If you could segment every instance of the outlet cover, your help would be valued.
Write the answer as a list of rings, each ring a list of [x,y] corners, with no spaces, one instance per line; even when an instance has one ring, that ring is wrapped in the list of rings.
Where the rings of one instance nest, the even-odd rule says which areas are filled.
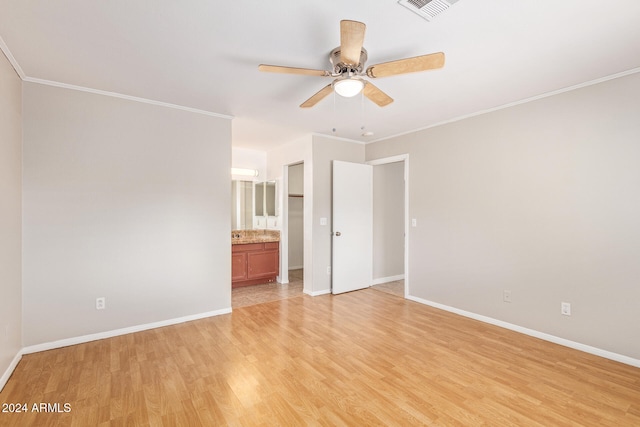
[[[103,297],[98,297],[100,298],[96,298],[96,310],[101,310],[106,308],[106,299]]]
[[[511,297],[511,291],[509,290],[504,290],[503,293],[503,302],[511,303],[512,302]]]
[[[561,313],[562,315],[571,316],[571,304],[567,302],[562,302],[561,305]]]

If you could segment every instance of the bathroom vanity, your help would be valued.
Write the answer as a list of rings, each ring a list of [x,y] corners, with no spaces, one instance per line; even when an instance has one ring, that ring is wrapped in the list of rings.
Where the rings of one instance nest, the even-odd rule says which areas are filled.
[[[279,244],[280,234],[278,230],[232,230],[232,288],[264,283],[274,282],[279,274]]]

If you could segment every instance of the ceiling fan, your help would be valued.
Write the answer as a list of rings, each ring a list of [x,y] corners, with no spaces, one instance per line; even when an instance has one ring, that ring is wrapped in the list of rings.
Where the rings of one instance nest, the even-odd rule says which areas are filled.
[[[333,67],[331,71],[260,64],[258,70],[264,72],[283,73],[327,77],[331,77],[335,80],[323,88],[300,105],[301,108],[310,108],[334,91],[338,94],[345,97],[352,97],[361,92],[369,99],[381,107],[385,106],[393,102],[392,98],[368,81],[359,76],[366,76],[370,78],[377,78],[441,68],[444,64],[444,53],[440,52],[373,65],[365,69],[364,66],[367,59],[367,52],[363,46],[366,24],[350,20],[341,20],[340,25],[340,46],[332,50],[329,56],[329,60]]]

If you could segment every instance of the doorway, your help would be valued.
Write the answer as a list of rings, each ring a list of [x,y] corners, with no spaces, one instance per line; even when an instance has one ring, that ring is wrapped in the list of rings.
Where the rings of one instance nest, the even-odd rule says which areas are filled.
[[[304,163],[298,163],[291,165],[284,166],[284,178],[278,192],[282,208],[278,210],[280,218],[280,267],[277,282],[253,285],[232,289],[232,306],[236,308],[297,297],[303,295],[304,235]]]
[[[404,297],[408,296],[408,283],[407,279],[408,261],[408,247],[407,243],[408,233],[408,186],[407,182],[408,170],[408,155],[404,155],[367,162],[373,166],[373,274],[372,289]]]
[[[286,168],[287,174],[287,222],[286,220],[288,245],[287,252],[289,281],[303,281],[304,251],[304,163],[291,164]]]

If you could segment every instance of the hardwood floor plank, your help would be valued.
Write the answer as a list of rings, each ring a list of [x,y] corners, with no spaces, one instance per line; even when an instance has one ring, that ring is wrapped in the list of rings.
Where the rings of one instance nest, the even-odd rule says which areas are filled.
[[[640,426],[640,369],[601,358],[432,308],[372,289],[335,296],[299,296],[238,308],[229,314],[24,356],[0,396],[0,403],[70,403],[70,413],[0,413],[1,426],[173,425],[208,426],[336,425],[531,426]]]

